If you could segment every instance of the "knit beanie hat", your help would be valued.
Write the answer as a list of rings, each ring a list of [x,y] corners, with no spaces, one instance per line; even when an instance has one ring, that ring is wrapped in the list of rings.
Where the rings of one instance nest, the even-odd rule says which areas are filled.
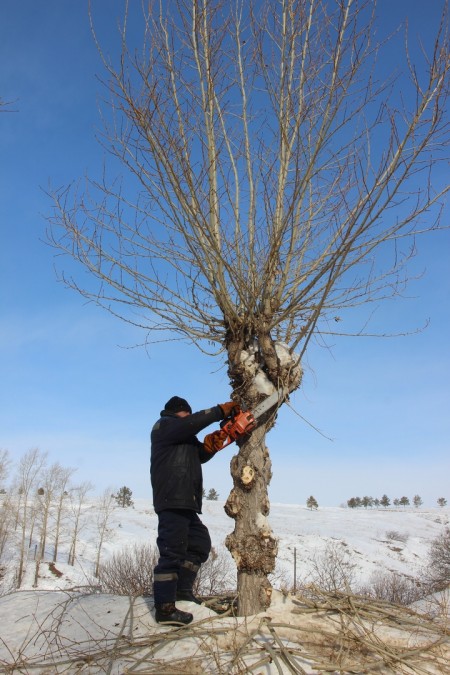
[[[170,412],[176,413],[184,411],[192,415],[192,410],[188,402],[184,399],[177,396],[173,396],[165,405],[164,410]]]

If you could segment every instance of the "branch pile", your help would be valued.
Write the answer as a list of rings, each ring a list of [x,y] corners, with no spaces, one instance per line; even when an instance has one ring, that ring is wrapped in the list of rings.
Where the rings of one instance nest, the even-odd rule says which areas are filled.
[[[231,616],[231,611],[219,616],[203,605],[196,610],[194,624],[179,629],[155,625],[151,612],[152,604],[148,599],[113,596],[69,594],[50,592],[13,594],[0,599],[0,610],[8,610],[9,603],[20,604],[23,618],[15,620],[11,632],[0,640],[0,673],[39,673],[70,674],[77,673],[140,674],[201,675],[211,673],[232,675],[251,674],[344,674],[359,673],[442,675],[450,661],[450,632],[447,618],[417,613],[410,609],[378,601],[372,601],[347,593],[328,593],[314,587],[292,599],[276,592],[271,610],[256,616],[243,618]],[[17,636],[16,644],[12,643],[13,635]],[[26,634],[20,631],[26,625]]]

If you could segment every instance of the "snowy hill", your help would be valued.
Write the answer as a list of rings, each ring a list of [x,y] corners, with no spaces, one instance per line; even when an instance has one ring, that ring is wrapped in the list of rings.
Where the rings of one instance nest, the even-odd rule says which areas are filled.
[[[357,585],[368,582],[372,574],[378,570],[395,572],[411,577],[417,576],[425,564],[430,542],[437,537],[450,522],[450,508],[349,509],[336,507],[326,507],[311,511],[302,505],[272,504],[269,521],[278,540],[278,559],[275,577],[282,578],[285,584],[292,585],[294,578],[294,549],[296,549],[297,567],[297,581],[307,579],[330,544],[341,546],[351,565],[354,565],[353,576]],[[147,543],[156,545],[157,519],[149,500],[136,500],[132,508],[115,508],[110,521],[111,538],[103,544],[101,559],[105,562],[111,554],[129,546]],[[74,567],[67,564],[67,548],[62,541],[56,566],[64,575],[58,579],[42,565],[38,587],[42,589],[68,588],[85,585],[92,581],[96,547],[94,525],[96,505],[93,501],[86,509],[87,525],[80,534],[77,559]],[[224,512],[222,501],[204,501],[202,519],[209,529],[214,547],[229,562],[231,569],[235,565],[224,545],[225,536],[233,530],[234,523]],[[31,559],[22,589],[34,587],[34,566]],[[234,573],[229,582],[233,583]]]

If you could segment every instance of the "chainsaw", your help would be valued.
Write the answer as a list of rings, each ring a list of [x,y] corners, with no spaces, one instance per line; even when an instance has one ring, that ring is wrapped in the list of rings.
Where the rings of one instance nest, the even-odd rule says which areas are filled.
[[[243,436],[251,432],[257,425],[257,420],[267,411],[279,403],[280,406],[285,397],[280,391],[276,391],[256,406],[253,411],[245,410],[240,410],[224,420],[220,424],[221,428],[227,435],[221,449],[225,447]]]

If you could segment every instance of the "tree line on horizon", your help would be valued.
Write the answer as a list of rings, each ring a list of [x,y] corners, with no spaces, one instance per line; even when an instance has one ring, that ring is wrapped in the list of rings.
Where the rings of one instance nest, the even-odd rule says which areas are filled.
[[[356,497],[352,497],[346,501],[349,508],[361,508],[359,507],[370,508],[375,507],[377,508],[381,506],[385,508],[389,507],[391,504],[390,498],[384,493],[381,499],[370,497],[372,496]],[[396,507],[401,506],[405,507],[412,505],[410,500],[407,496],[403,496],[400,498],[394,498],[392,501],[392,505]],[[423,505],[423,500],[417,493],[413,498],[412,502],[415,508],[418,508]],[[439,507],[445,507],[447,504],[447,499],[444,497],[439,497],[436,502]]]

